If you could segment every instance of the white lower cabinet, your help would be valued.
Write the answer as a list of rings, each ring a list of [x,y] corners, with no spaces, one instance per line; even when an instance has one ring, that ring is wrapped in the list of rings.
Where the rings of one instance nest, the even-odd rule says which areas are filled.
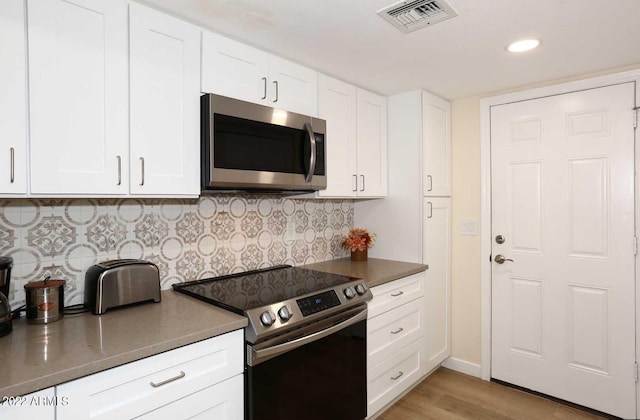
[[[56,407],[57,401],[54,386],[40,391],[21,396],[13,397],[7,397],[0,401],[0,419],[27,419],[52,420],[56,420]],[[60,404],[64,403],[62,400]]]
[[[427,372],[425,363],[426,355],[426,312],[424,292],[425,286],[425,273],[422,272],[372,288],[373,298],[368,307],[367,334],[367,382],[368,416],[370,417],[383,408],[415,383]]]
[[[423,226],[424,232],[424,244],[423,248],[424,256],[424,263],[430,267],[426,272],[425,298],[427,318],[426,332],[428,339],[426,344],[427,348],[426,369],[430,371],[444,361],[451,353],[450,341],[451,297],[451,271],[450,267],[451,255],[451,198],[445,197],[425,197],[425,218]]]
[[[242,329],[196,343],[66,383],[56,387],[57,396],[66,398],[69,404],[57,407],[56,414],[58,419],[129,419],[136,418],[155,419],[178,418],[207,418],[239,420],[243,418],[243,376],[244,362]]]
[[[155,419],[159,420],[174,419],[211,419],[222,420],[243,419],[244,415],[243,409],[244,405],[243,397],[244,387],[243,375],[237,375],[232,378],[226,380],[221,383],[214,385],[158,408],[136,418],[148,420]]]

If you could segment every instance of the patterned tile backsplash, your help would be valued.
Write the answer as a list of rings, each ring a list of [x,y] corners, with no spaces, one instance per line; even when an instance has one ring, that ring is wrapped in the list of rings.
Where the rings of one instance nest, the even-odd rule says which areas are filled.
[[[158,265],[162,289],[168,289],[174,283],[283,264],[298,265],[348,256],[340,246],[342,239],[353,225],[354,209],[352,200],[306,200],[263,196],[220,195],[191,200],[121,199],[0,200],[0,256],[10,256],[14,259],[9,300],[13,308],[23,305],[25,298],[23,287],[26,282],[43,279],[47,276],[68,281],[65,287],[65,305],[83,303],[84,273],[92,264],[109,259],[136,258],[148,260]]]

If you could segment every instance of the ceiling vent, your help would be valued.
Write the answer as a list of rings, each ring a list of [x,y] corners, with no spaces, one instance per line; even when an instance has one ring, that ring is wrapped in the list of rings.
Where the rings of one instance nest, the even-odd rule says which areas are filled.
[[[407,33],[412,32],[419,29],[457,16],[457,12],[448,4],[442,0],[418,0],[414,1],[402,1],[382,9],[377,12],[380,16],[392,24],[402,32]]]

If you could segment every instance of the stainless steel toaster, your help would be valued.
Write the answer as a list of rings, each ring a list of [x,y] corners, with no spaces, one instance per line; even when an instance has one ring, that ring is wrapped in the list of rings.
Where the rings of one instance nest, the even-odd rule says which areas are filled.
[[[109,309],[131,304],[149,301],[160,302],[161,298],[160,290],[159,271],[156,265],[148,261],[132,259],[108,260],[94,265],[87,270],[85,277],[84,306],[95,314],[103,314]]]

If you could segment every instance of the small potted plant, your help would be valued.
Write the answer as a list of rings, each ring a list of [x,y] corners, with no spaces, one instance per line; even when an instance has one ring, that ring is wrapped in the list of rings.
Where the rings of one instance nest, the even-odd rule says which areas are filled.
[[[367,252],[375,243],[376,235],[374,234],[370,234],[366,229],[358,228],[352,228],[342,243],[342,247],[351,251],[351,261],[366,261],[368,257]]]

